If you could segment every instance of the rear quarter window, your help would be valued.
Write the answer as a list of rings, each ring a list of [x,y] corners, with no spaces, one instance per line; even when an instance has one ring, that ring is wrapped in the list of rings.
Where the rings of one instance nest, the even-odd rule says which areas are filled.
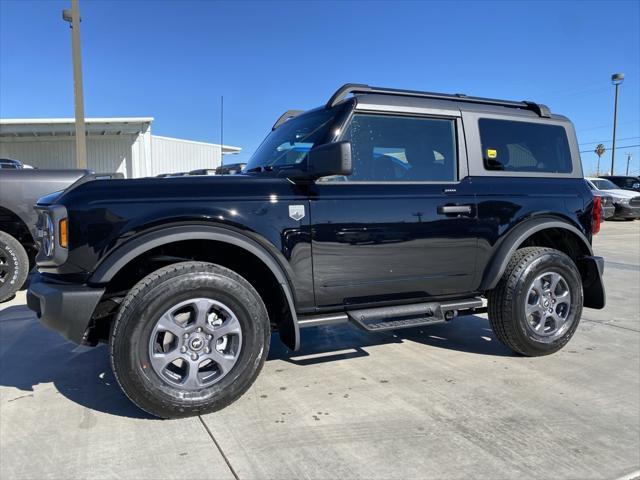
[[[484,168],[490,171],[556,173],[571,173],[573,169],[570,149],[565,128],[559,125],[492,119],[479,119],[479,127],[482,149]]]

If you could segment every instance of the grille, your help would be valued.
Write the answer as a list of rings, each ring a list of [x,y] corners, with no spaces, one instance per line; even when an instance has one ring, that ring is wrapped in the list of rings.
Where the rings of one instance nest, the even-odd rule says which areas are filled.
[[[635,196],[637,197],[633,197],[630,201],[630,205],[635,207],[636,206],[640,206],[640,196]]]

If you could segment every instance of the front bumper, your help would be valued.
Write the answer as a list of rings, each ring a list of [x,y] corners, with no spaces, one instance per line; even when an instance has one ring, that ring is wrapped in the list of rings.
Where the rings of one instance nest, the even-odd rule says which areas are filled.
[[[608,219],[614,216],[616,211],[614,205],[606,205],[608,206],[603,206],[603,217],[604,219]]]
[[[635,219],[640,218],[640,206],[634,206],[617,203],[615,207],[615,213],[614,218]]]
[[[85,343],[87,329],[94,311],[104,293],[105,288],[96,288],[75,284],[55,283],[39,274],[32,276],[27,294],[27,306],[36,313],[41,323],[58,332],[70,341],[79,344]]]

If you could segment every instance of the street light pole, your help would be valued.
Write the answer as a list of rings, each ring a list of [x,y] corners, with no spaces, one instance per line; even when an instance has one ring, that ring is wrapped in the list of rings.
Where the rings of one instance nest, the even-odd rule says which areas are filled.
[[[630,175],[629,174],[629,166],[632,156],[632,154],[631,153],[627,153],[627,159],[626,176]]]
[[[600,174],[600,160],[601,156],[606,152],[605,148],[603,144],[598,144],[596,147],[595,152],[598,158],[597,164],[596,175],[597,176],[601,175]]]
[[[77,168],[86,169],[87,167],[86,143],[83,90],[80,37],[80,16],[78,4],[78,0],[71,0],[71,10],[67,9],[63,10],[63,19],[71,24],[72,36],[72,55],[73,65],[74,87],[75,120],[76,144],[76,162]]]
[[[613,85],[615,85],[614,113],[613,132],[612,152],[611,169],[611,175],[615,175],[614,166],[615,168],[615,154],[616,136],[617,116],[618,96],[618,92],[619,86],[624,80],[624,73],[617,73],[613,74],[611,78]]]

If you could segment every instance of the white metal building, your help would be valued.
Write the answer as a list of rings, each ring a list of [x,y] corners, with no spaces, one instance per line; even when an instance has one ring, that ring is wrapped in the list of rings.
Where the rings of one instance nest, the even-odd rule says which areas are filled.
[[[120,172],[129,178],[188,171],[196,169],[212,169],[221,165],[222,155],[238,153],[242,148],[216,144],[152,135],[151,131],[152,117],[130,118],[86,118],[87,144],[87,168],[99,172]],[[75,119],[0,119],[0,158],[16,159],[38,168],[75,168]]]

